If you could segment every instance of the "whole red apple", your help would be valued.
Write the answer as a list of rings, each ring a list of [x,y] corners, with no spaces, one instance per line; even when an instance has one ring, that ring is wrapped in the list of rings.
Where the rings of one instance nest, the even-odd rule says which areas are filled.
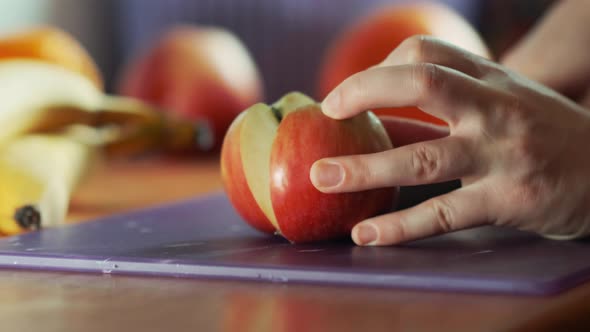
[[[350,76],[366,69],[383,61],[401,42],[414,35],[430,35],[440,38],[479,55],[489,57],[489,53],[485,45],[474,28],[462,17],[450,8],[441,4],[429,3],[409,3],[385,6],[363,17],[357,22],[346,29],[329,47],[320,70],[318,81],[318,97],[323,98],[340,83]],[[422,120],[439,124],[445,124],[445,122],[413,107],[372,110],[378,115],[392,115]]]
[[[397,196],[397,188],[389,188],[350,193],[332,194],[321,193],[310,183],[309,172],[312,164],[321,158],[345,155],[374,153],[393,148],[391,142],[379,119],[372,112],[366,112],[346,120],[335,120],[323,115],[319,104],[301,93],[290,93],[273,105],[257,104],[248,109],[234,121],[224,140],[221,157],[222,179],[229,198],[236,209],[247,222],[261,231],[280,234],[292,242],[306,242],[340,238],[348,235],[355,224],[365,219],[390,210],[394,206]]]
[[[262,81],[258,71],[248,51],[238,38],[230,32],[219,28],[198,26],[178,26],[170,29],[149,49],[133,58],[123,72],[119,88],[121,94],[138,98],[175,113],[188,120],[200,120],[208,123],[213,133],[210,149],[220,147],[224,134],[235,117],[245,108],[262,99]]]

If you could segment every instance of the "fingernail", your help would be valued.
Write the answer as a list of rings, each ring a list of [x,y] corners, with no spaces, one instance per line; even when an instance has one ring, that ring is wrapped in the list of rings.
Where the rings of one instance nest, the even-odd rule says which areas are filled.
[[[373,225],[369,224],[358,224],[353,230],[353,239],[357,245],[372,245],[377,239],[377,230]]]
[[[316,188],[329,188],[338,186],[343,180],[344,176],[344,171],[341,165],[337,163],[328,161],[320,161],[315,163],[312,167],[311,172],[311,181]]]
[[[333,91],[328,94],[328,95],[323,101],[321,105],[322,112],[326,115],[330,117],[335,118],[337,117],[337,110],[339,109],[340,101],[340,93]]]

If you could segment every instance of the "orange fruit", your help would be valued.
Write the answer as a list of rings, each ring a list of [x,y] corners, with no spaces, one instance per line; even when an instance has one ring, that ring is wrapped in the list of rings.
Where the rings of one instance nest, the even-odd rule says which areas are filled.
[[[82,45],[72,36],[63,30],[53,27],[40,27],[0,37],[0,59],[17,58],[23,58],[38,59],[59,65],[85,76],[101,89],[103,88],[103,81],[99,70],[96,64],[92,58]]]

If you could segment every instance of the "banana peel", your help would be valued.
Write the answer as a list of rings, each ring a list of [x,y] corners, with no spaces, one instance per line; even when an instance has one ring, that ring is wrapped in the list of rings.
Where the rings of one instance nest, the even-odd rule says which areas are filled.
[[[100,104],[102,93],[85,77],[62,67],[36,60],[20,59],[0,60],[0,123],[6,124],[0,132],[0,144],[14,137],[27,131],[44,122],[59,117],[55,112],[48,113],[52,108],[57,107],[86,110],[90,113]]]
[[[170,112],[163,112],[155,107],[135,98],[105,95],[102,100],[102,105],[95,114],[94,128],[101,128],[113,134],[102,142],[103,150],[108,157],[119,156],[128,156],[140,154],[146,152],[158,152],[176,154],[186,154],[202,152],[206,152],[212,149],[214,145],[214,134],[207,121],[200,121],[190,122],[176,117]]]
[[[97,157],[97,148],[80,142],[64,135],[26,135],[13,140],[0,147],[0,235],[13,235],[63,223],[67,212],[71,194],[82,177],[89,169],[93,159]]]

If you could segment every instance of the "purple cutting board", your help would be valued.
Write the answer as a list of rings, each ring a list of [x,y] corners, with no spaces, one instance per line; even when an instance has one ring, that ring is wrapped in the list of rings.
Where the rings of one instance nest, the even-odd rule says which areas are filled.
[[[261,234],[247,227],[235,213],[225,196],[217,195],[166,206],[120,215],[78,225],[51,229],[0,240],[0,266],[12,268],[185,277],[230,278],[279,282],[301,282],[441,290],[540,295],[555,294],[590,280],[590,243],[586,241],[570,242],[549,241],[530,234],[504,229],[488,227],[459,232],[395,247],[357,247],[348,241],[317,244],[293,245],[280,238]]]

